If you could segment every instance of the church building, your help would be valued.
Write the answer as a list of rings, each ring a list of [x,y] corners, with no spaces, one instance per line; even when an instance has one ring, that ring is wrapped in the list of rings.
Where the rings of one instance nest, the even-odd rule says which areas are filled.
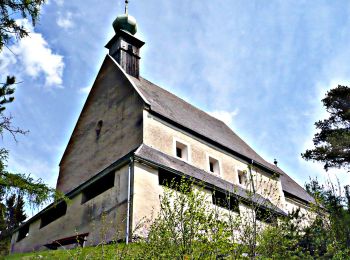
[[[297,207],[306,212],[314,200],[305,190],[275,164],[266,161],[224,123],[153,83],[142,77],[140,70],[141,47],[146,43],[136,37],[137,27],[136,20],[129,15],[126,8],[125,14],[119,15],[113,23],[115,35],[105,46],[108,50],[61,160],[57,185],[57,189],[65,194],[70,199],[68,203],[64,201],[50,205],[27,221],[14,232],[11,241],[11,252],[28,252],[47,249],[56,249],[61,246],[70,246],[78,242],[82,245],[97,245],[102,241],[109,242],[117,240],[131,241],[132,232],[141,220],[159,209],[159,198],[163,191],[165,181],[188,178],[204,185],[214,204],[218,195],[227,194],[237,201],[236,214],[240,214],[249,203],[258,203],[262,211],[267,210],[274,212],[276,216],[284,216]],[[256,194],[249,196],[248,183],[254,178],[263,184],[255,186]],[[266,183],[274,185],[273,193],[266,193]]]

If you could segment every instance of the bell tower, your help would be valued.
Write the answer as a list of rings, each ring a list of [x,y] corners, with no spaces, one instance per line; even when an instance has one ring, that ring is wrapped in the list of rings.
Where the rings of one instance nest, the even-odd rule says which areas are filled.
[[[109,53],[118,63],[123,69],[126,73],[134,77],[138,78],[140,74],[140,68],[139,64],[140,58],[140,49],[145,43],[134,36],[137,31],[137,26],[136,19],[132,16],[128,14],[128,0],[125,0],[125,13],[121,15],[118,15],[114,22],[113,21],[113,26],[115,33],[114,37],[109,41],[105,47],[109,49]]]

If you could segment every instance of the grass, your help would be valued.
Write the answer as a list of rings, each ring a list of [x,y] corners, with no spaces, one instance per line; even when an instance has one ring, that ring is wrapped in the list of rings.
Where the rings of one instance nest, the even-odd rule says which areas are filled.
[[[80,259],[136,259],[139,251],[139,245],[135,243],[128,245],[123,244],[98,246],[94,247],[78,248],[68,250],[64,249],[52,250],[36,252],[21,254],[15,254],[8,256],[2,259],[16,260],[14,259],[23,259],[27,260],[34,259]]]

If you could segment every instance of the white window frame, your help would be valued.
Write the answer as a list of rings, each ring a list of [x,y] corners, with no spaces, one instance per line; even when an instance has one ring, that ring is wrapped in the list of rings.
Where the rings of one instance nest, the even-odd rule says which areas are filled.
[[[247,168],[244,168],[243,166],[235,166],[234,170],[235,170],[237,178],[237,184],[242,187],[244,188],[248,188],[248,182],[249,184],[250,185],[251,185],[250,182],[250,174],[248,170],[248,165]],[[244,184],[240,184],[239,181],[239,174],[240,170],[241,172],[245,172],[246,176],[246,183]]]
[[[190,144],[176,137],[173,137],[173,154],[175,158],[179,159],[188,163],[191,163],[191,148]],[[177,143],[178,143],[186,147],[187,149],[187,161],[185,158],[181,158],[177,156],[177,150],[176,152],[177,147]]]
[[[246,188],[248,183],[248,172],[245,170],[240,169],[242,168],[238,168],[237,170],[236,168],[237,180],[237,184],[241,186],[242,187]],[[245,176],[245,183],[240,183],[239,179],[240,173],[241,171]]]
[[[222,169],[221,160],[216,157],[211,155],[211,154],[206,153],[207,169],[208,172],[217,176],[222,176]],[[216,173],[214,168],[214,172],[210,171],[210,159],[212,159],[216,161],[217,161],[218,165],[218,171],[220,172]],[[215,166],[214,167],[215,169]]]

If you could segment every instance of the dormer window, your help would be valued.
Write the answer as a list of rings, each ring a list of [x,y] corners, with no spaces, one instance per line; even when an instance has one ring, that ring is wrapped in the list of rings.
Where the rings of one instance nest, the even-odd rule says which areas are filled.
[[[247,173],[244,171],[239,170],[237,171],[238,175],[238,183],[243,186],[246,186],[247,182]]]
[[[189,146],[183,142],[176,140],[174,140],[175,152],[174,152],[176,157],[185,161],[189,161]]]
[[[209,172],[219,175],[220,175],[220,165],[218,160],[214,158],[209,156],[209,162],[208,160],[209,166],[208,164]]]

